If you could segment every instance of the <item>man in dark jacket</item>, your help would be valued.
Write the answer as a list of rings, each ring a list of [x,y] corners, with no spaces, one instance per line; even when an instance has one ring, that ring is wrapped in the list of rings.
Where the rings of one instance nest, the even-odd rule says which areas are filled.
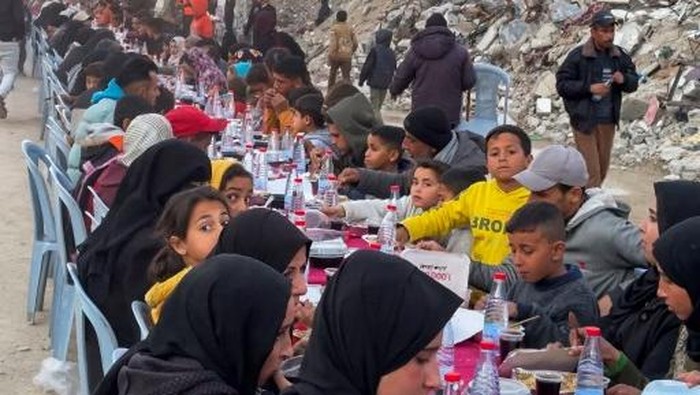
[[[608,172],[615,128],[619,120],[622,92],[634,92],[638,86],[638,76],[631,58],[619,47],[613,44],[615,29],[615,17],[608,11],[600,11],[594,15],[591,24],[591,38],[584,44],[571,51],[559,69],[556,75],[558,93],[562,97],[574,131],[574,136],[577,147],[585,159],[589,174],[588,187],[597,187],[601,186]]]
[[[25,15],[24,6],[21,0],[5,0],[0,3],[0,69],[2,72],[2,80],[0,84],[0,119],[7,118],[7,111],[5,103],[5,99],[13,87],[15,79],[18,73],[19,56],[20,52],[19,43],[25,36]]]
[[[362,68],[359,80],[359,85],[363,86],[366,81],[370,88],[370,100],[378,120],[382,121],[381,108],[385,99],[387,91],[396,69],[396,57],[394,52],[391,48],[392,32],[386,29],[381,29],[376,32],[375,39],[375,44],[370,51]]]
[[[268,0],[254,0],[253,5],[250,11],[249,17],[244,30],[244,34],[247,35],[252,31],[252,41],[255,48],[264,53],[273,46],[274,36],[277,20],[275,7],[270,4]]]
[[[456,126],[460,121],[460,115],[462,106],[463,92],[472,88],[476,81],[476,77],[471,58],[467,49],[457,43],[454,35],[447,27],[447,22],[441,14],[432,14],[426,22],[426,28],[413,37],[410,49],[406,55],[404,60],[399,66],[390,88],[391,97],[396,97],[412,84],[412,110],[431,105],[437,106],[443,109],[452,127]]]

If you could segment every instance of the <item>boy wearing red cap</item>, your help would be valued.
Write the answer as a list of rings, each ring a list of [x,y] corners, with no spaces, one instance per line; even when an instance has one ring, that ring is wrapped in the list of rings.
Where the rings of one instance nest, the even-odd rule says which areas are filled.
[[[212,137],[224,130],[227,125],[227,121],[223,119],[215,119],[210,117],[205,113],[199,109],[193,106],[186,105],[178,107],[168,112],[165,116],[171,124],[175,138],[189,142],[206,152]]]

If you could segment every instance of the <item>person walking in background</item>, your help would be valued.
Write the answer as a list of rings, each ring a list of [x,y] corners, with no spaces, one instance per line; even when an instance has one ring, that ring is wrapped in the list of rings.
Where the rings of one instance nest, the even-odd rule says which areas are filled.
[[[0,83],[0,119],[7,119],[7,111],[5,100],[12,89],[18,72],[18,68],[20,51],[20,42],[25,36],[25,9],[22,0],[4,0],[0,2],[0,69],[2,72],[2,79]]]
[[[338,71],[340,69],[343,81],[350,82],[350,77],[352,57],[358,46],[357,40],[354,32],[352,28],[347,22],[347,11],[341,10],[336,13],[336,21],[331,28],[328,57],[328,63],[330,67],[328,86],[329,91],[335,85]]]
[[[386,29],[379,29],[375,35],[375,44],[370,51],[362,68],[359,80],[359,85],[363,86],[366,81],[370,88],[370,100],[378,120],[382,121],[381,109],[396,68],[396,56],[394,52],[391,48],[392,32]]]
[[[585,159],[589,175],[588,187],[600,187],[605,179],[608,172],[616,125],[619,121],[622,92],[636,92],[639,78],[630,56],[621,48],[613,44],[615,32],[615,17],[608,11],[600,11],[594,15],[591,23],[590,38],[587,42],[571,51],[556,74],[557,90],[562,99],[574,130],[574,138],[578,149]]]
[[[254,47],[264,54],[269,49],[273,46],[274,39],[274,35],[276,28],[277,20],[276,9],[270,4],[268,0],[253,0],[253,4],[243,33],[247,36],[252,32],[252,42]]]
[[[447,22],[443,15],[436,13],[427,18],[425,29],[416,34],[411,41],[411,46],[403,61],[399,66],[390,87],[390,93],[393,98],[397,97],[411,85],[412,89],[411,111],[428,106],[437,106],[444,111],[452,128],[459,124],[461,115],[463,92],[472,88],[476,81],[476,77],[471,57],[467,48],[457,43],[455,36],[447,26]]]

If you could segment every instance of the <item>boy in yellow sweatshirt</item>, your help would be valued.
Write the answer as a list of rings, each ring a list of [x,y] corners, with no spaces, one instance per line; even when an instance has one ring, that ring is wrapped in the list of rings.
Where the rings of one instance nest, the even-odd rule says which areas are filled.
[[[439,208],[404,220],[397,229],[397,242],[402,245],[409,241],[416,241],[424,238],[445,236],[454,228],[469,227],[473,236],[471,258],[488,265],[499,265],[510,252],[505,226],[513,213],[528,201],[530,192],[513,179],[514,175],[526,169],[531,160],[531,142],[528,136],[521,128],[511,125],[503,125],[493,129],[486,137],[487,166],[491,179],[473,184],[455,200],[446,203]]]

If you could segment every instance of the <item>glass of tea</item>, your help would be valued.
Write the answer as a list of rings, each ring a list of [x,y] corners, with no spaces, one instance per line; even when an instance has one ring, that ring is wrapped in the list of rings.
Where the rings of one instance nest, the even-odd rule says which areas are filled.
[[[502,360],[505,360],[509,353],[517,349],[519,349],[521,344],[524,337],[524,333],[521,329],[517,329],[505,328],[501,334],[499,339],[500,347],[500,355]]]
[[[561,373],[550,371],[535,372],[536,388],[536,395],[560,395],[560,390],[561,384],[563,377]]]

